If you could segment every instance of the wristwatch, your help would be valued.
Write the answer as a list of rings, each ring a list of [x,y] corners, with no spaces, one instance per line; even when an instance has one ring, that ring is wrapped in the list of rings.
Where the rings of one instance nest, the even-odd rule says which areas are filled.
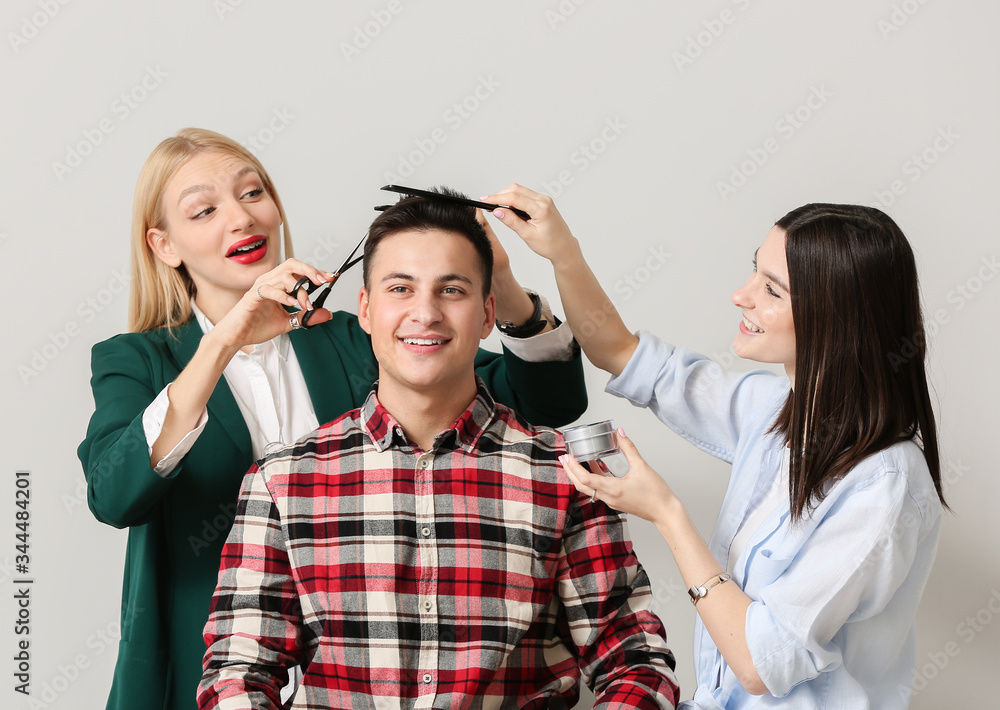
[[[512,321],[496,322],[498,330],[505,335],[517,338],[526,338],[539,334],[546,326],[548,321],[542,318],[542,306],[541,299],[538,294],[529,291],[525,291],[534,304],[534,312],[527,322],[521,325],[514,325]]]

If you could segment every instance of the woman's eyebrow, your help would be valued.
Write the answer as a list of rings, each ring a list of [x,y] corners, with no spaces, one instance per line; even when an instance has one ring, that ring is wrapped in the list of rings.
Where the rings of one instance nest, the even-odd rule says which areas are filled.
[[[209,191],[211,187],[207,185],[195,185],[184,189],[179,195],[178,202],[179,202],[189,195],[201,192]],[[257,173],[254,167],[246,164],[233,175],[233,180],[234,182],[238,180],[248,173]]]

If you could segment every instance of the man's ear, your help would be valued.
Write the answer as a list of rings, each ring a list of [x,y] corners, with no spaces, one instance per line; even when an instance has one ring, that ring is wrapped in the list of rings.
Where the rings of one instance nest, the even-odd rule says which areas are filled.
[[[371,335],[371,329],[369,311],[369,297],[366,289],[363,285],[359,291],[358,304],[358,319],[361,326],[366,333]]]
[[[492,331],[495,324],[495,311],[496,307],[495,300],[495,296],[491,290],[484,303],[484,321],[481,335],[481,339],[485,339]]]
[[[146,234],[146,241],[152,252],[164,263],[173,268],[178,268],[182,263],[180,258],[175,252],[166,232],[156,228],[149,228]]]

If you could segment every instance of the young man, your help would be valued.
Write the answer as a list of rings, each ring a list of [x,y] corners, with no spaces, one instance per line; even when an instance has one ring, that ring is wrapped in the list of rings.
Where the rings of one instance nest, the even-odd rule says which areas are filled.
[[[199,699],[200,708],[275,708],[289,668],[302,665],[305,673],[291,708],[570,707],[576,703],[581,675],[602,702],[614,707],[673,707],[678,695],[661,622],[650,610],[651,595],[647,577],[635,557],[620,514],[577,493],[556,459],[565,451],[559,432],[531,425],[492,398],[472,369],[479,343],[493,329],[492,256],[487,236],[470,209],[431,198],[406,198],[374,220],[366,248],[359,316],[379,363],[379,380],[365,404],[260,462],[245,478],[234,527],[223,551],[221,572],[205,634],[208,647]]]

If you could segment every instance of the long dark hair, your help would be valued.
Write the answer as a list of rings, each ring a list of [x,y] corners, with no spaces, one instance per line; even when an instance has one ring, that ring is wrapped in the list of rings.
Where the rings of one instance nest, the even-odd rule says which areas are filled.
[[[861,460],[900,441],[918,439],[939,496],[943,504],[936,427],[925,372],[926,347],[914,255],[902,231],[888,215],[873,207],[830,204],[809,204],[791,211],[775,223],[786,233],[786,251],[796,344],[794,386],[771,431],[784,435],[790,447],[790,500],[793,519],[798,519],[824,499],[830,485],[839,480]]]

